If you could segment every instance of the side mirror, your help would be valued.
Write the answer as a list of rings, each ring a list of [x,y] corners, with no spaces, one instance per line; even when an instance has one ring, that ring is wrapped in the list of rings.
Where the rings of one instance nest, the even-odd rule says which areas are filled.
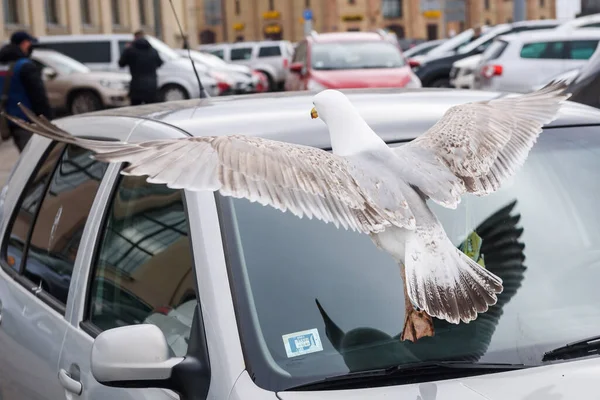
[[[182,399],[205,399],[208,393],[211,379],[211,371],[202,315],[196,301],[186,357],[172,357],[170,349],[162,330],[157,325],[143,324],[114,328],[103,332],[95,338],[91,355],[91,372],[96,380],[105,386],[124,388],[158,388],[169,389],[179,394]]]
[[[135,382],[152,381],[166,382],[171,376],[173,367],[181,362],[184,358],[171,358],[167,341],[162,331],[157,326],[149,324],[142,324],[115,328],[102,332],[96,339],[93,345],[91,357],[91,370],[94,377],[98,382],[111,386],[119,386]]]
[[[59,74],[52,68],[48,67],[44,67],[42,71],[42,75],[43,79],[50,80],[54,79]]]
[[[292,63],[290,66],[290,72],[303,75],[305,70],[304,64],[300,62],[295,62],[297,63]]]

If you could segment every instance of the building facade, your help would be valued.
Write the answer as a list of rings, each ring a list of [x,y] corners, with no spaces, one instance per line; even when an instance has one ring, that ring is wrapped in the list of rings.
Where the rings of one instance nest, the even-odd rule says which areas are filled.
[[[304,37],[306,29],[304,15],[307,8],[312,15],[310,28],[320,32],[347,31],[366,31],[381,28],[391,29],[401,38],[434,39],[453,34],[476,25],[492,25],[512,21],[514,0],[446,0],[453,8],[445,18],[439,10],[422,8],[422,4],[435,4],[435,0],[172,0],[174,15],[170,0],[2,0],[3,6],[0,10],[0,30],[5,41],[14,30],[25,29],[38,36],[60,34],[111,33],[132,32],[140,28],[160,38],[172,47],[181,47],[184,43],[174,14],[179,18],[184,34],[191,47],[204,43],[262,40],[267,38],[297,41]],[[556,0],[526,0],[526,19],[556,18]]]

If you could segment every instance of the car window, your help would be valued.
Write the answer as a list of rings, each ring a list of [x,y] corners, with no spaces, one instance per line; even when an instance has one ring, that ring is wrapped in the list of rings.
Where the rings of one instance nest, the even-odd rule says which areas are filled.
[[[600,22],[595,22],[597,23],[591,23],[583,25],[579,28],[596,28],[600,27]]]
[[[485,51],[482,55],[482,62],[485,62],[497,59],[499,58],[508,46],[508,42],[504,41],[505,40],[496,39]]]
[[[230,51],[230,58],[232,61],[241,60],[250,60],[252,56],[252,48],[232,48]]]
[[[537,42],[524,44],[521,50],[520,55],[521,58],[530,59],[560,59],[564,58],[564,51],[565,43],[561,41],[557,41],[553,42]]]
[[[96,161],[90,158],[91,152],[72,145],[67,145],[53,174],[34,221],[30,240],[26,252],[24,270],[24,275],[35,284],[42,288],[44,292],[62,305],[66,305],[71,276],[83,231],[99,186],[108,165],[107,163]]]
[[[68,56],[82,63],[111,63],[111,47],[109,41],[84,41],[74,42],[48,42],[40,43],[37,47],[52,49]]]
[[[207,50],[205,51],[216,56],[222,59],[224,59],[224,50],[222,49],[218,49],[220,50]]]
[[[314,70],[341,70],[373,68],[373,69],[386,68],[399,68],[405,66],[406,62],[399,49],[395,46],[385,41],[342,41],[338,42],[333,42],[313,43],[311,50],[311,65]]]
[[[260,46],[258,57],[269,57],[280,56],[282,55],[280,46],[262,46],[261,48]]]
[[[307,42],[303,41],[303,42],[299,43],[295,51],[292,61],[293,63],[300,62],[306,64],[307,52]]]
[[[575,41],[571,41],[569,48],[569,59],[583,60],[587,60],[593,55],[597,48],[598,44],[598,40],[579,40]]]
[[[51,147],[41,159],[35,172],[23,191],[19,206],[13,216],[7,232],[9,232],[5,242],[5,246],[2,250],[2,261],[19,273],[26,242],[38,208],[43,198],[47,185],[62,152],[64,145],[60,144]]]
[[[119,51],[119,55],[123,53],[124,50],[131,41],[129,40],[119,40],[118,43]]]
[[[168,188],[164,185],[146,183],[145,177],[122,176],[107,212],[105,225],[102,230],[102,236],[94,261],[88,310],[89,322],[101,330],[141,323],[152,323],[162,329],[175,355],[182,356],[186,354],[191,321],[196,300],[191,247],[188,235],[188,224],[181,191]]]

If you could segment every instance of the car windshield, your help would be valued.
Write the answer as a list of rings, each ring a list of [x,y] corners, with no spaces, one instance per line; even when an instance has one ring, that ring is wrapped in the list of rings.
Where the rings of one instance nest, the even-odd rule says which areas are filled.
[[[462,45],[467,44],[472,38],[474,33],[473,29],[469,29],[447,40],[427,53],[427,56],[435,56],[443,54],[454,51]]]
[[[145,37],[153,48],[160,53],[160,56],[163,61],[173,60],[181,57],[173,49],[163,42],[156,38],[149,35],[146,35]]]
[[[353,42],[349,41],[347,42],[315,43],[312,47],[311,60],[312,68],[316,70],[341,70],[371,68],[397,68],[405,66],[405,61],[397,47],[385,41],[359,41]]]
[[[508,32],[510,27],[505,26],[501,26],[492,29],[483,35],[479,38],[471,42],[460,47],[457,52],[460,54],[465,54],[470,52],[476,49],[477,47],[482,46],[487,47],[493,40],[497,36],[502,33]]]
[[[600,209],[596,202],[600,189],[597,173],[600,168],[600,137],[596,127],[545,129],[518,175],[495,193],[485,197],[465,196],[456,211],[430,203],[453,243],[472,257],[478,258],[461,246],[465,238],[481,239],[478,262],[503,279],[504,289],[495,305],[469,324],[453,325],[434,318],[435,335],[413,343],[399,341],[404,319],[403,285],[399,267],[391,257],[376,247],[368,236],[339,229],[314,219],[300,219],[291,214],[244,200],[217,195],[237,315],[248,368],[256,383],[264,389],[276,391],[346,373],[425,361],[453,360],[478,362],[541,365],[544,352],[579,339],[597,335],[600,322],[600,292],[597,287],[600,276]],[[302,354],[288,344],[289,337],[317,341],[312,353]]]
[[[201,52],[192,50],[190,52],[194,60],[207,66],[217,68],[222,67],[226,67],[227,63],[218,57],[211,54]]]
[[[59,52],[47,51],[34,51],[32,55],[42,63],[56,70],[56,72],[62,75],[68,75],[72,73],[87,73],[91,70],[86,66],[78,61]]]

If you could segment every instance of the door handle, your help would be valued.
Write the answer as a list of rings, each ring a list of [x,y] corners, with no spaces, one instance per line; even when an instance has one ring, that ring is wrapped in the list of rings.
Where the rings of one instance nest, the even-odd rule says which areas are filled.
[[[72,378],[70,374],[64,369],[60,369],[58,376],[60,382],[64,389],[74,394],[79,395],[82,393],[83,386],[80,382]]]

